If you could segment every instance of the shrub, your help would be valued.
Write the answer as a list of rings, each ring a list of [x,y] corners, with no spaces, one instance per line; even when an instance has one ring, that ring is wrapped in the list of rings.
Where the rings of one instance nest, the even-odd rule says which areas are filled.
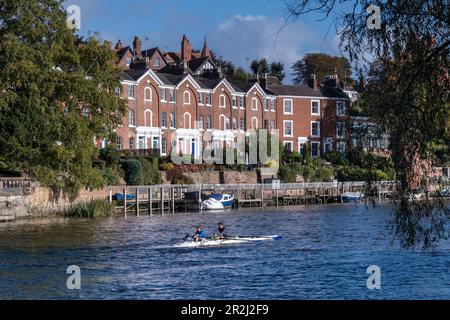
[[[293,166],[289,165],[283,165],[285,166],[280,166],[278,174],[279,179],[283,182],[286,183],[295,183],[297,180],[297,175],[302,173],[296,170],[297,168]]]
[[[184,171],[182,166],[176,166],[171,170],[166,173],[166,177],[168,181],[169,181],[173,184],[179,185],[190,184],[195,184],[195,182],[190,178],[184,175]]]
[[[131,159],[123,161],[122,166],[125,172],[125,176],[124,178],[127,184],[130,185],[139,185],[141,184],[142,174],[142,165],[140,161],[135,159]]]
[[[175,167],[173,163],[167,162],[165,162],[161,164],[159,168],[160,168],[161,171],[169,171],[173,169]]]
[[[109,167],[111,168],[106,168],[103,170],[102,171],[103,177],[104,177],[107,184],[107,185],[111,186],[115,186],[120,185],[120,180],[121,176],[118,167]]]
[[[342,165],[344,164],[344,160],[341,154],[341,153],[334,151],[330,152],[326,152],[323,157],[324,159],[334,165]]]
[[[162,181],[161,180],[160,174],[158,168],[158,159],[156,158],[151,158],[149,159],[145,158],[141,158],[140,160],[142,167],[142,171],[141,184],[148,185],[153,185],[158,184]]]
[[[108,202],[103,200],[91,200],[93,201],[74,204],[64,210],[64,216],[72,218],[90,218],[90,219],[102,217],[108,217],[112,216],[114,209],[114,204]]]
[[[100,151],[100,159],[104,161],[109,166],[118,165],[121,159],[119,151],[116,149],[114,145],[110,144]]]

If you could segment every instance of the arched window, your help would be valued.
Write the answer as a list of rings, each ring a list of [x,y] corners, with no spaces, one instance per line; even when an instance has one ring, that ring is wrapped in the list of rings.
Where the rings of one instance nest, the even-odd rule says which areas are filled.
[[[252,120],[252,128],[253,130],[257,130],[258,128],[258,119],[255,117],[253,117]]]
[[[220,115],[219,118],[219,130],[225,130],[226,126],[226,118],[227,120],[226,116],[222,115]]]
[[[191,96],[189,91],[185,91],[184,94],[184,104],[191,104]]]
[[[253,99],[252,97],[252,110],[258,110],[258,100],[255,96]]]
[[[225,108],[226,106],[226,96],[223,94],[221,94],[219,98],[219,107]]]
[[[151,110],[147,109],[144,113],[144,126],[147,127],[153,127],[153,112]]]
[[[150,87],[146,87],[144,91],[144,100],[147,101],[152,101],[152,89]]]
[[[184,115],[184,128],[187,129],[191,129],[191,114],[187,112]]]

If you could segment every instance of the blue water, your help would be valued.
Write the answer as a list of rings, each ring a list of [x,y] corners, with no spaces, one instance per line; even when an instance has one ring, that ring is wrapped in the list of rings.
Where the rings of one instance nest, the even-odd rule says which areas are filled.
[[[401,249],[397,243],[392,243],[392,236],[386,227],[391,213],[390,206],[380,206],[375,209],[351,205],[307,206],[278,209],[250,209],[220,213],[198,213],[120,218],[90,221],[82,220],[48,219],[0,225],[0,299],[446,299],[450,298],[450,257],[449,242],[442,242],[435,252]],[[216,223],[223,219],[231,233],[246,235],[283,235],[283,240],[217,248],[187,249],[154,249],[159,246],[177,243],[199,223],[206,224],[208,233],[213,233]],[[70,291],[66,287],[66,268],[72,264],[81,267],[81,290]],[[366,285],[368,276],[366,268],[377,264],[381,269],[381,290],[369,290]]]

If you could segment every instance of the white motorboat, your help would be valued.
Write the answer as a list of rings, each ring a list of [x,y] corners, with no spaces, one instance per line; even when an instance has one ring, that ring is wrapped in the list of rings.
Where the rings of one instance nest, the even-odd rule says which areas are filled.
[[[346,192],[341,194],[341,198],[343,203],[351,203],[355,202],[362,201],[364,196],[361,192]]]
[[[201,206],[202,208],[202,210],[210,211],[215,210],[222,210],[224,209],[224,205],[219,201],[213,198],[206,199],[208,200],[203,201]]]

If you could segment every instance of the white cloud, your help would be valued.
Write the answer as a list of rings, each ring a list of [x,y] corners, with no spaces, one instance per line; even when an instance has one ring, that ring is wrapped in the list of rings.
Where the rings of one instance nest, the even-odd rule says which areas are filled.
[[[291,81],[291,67],[294,62],[300,59],[308,52],[323,52],[335,55],[339,55],[340,51],[338,47],[339,42],[336,36],[329,36],[324,40],[324,34],[315,30],[312,26],[305,23],[297,22],[286,24],[284,19],[269,18],[261,15],[235,15],[230,18],[219,25],[214,33],[213,37],[210,37],[211,48],[217,52],[221,53],[228,60],[233,61],[236,65],[248,68],[251,61],[256,58],[266,58],[270,61],[279,61],[285,64],[285,70],[287,77],[287,82]]]

